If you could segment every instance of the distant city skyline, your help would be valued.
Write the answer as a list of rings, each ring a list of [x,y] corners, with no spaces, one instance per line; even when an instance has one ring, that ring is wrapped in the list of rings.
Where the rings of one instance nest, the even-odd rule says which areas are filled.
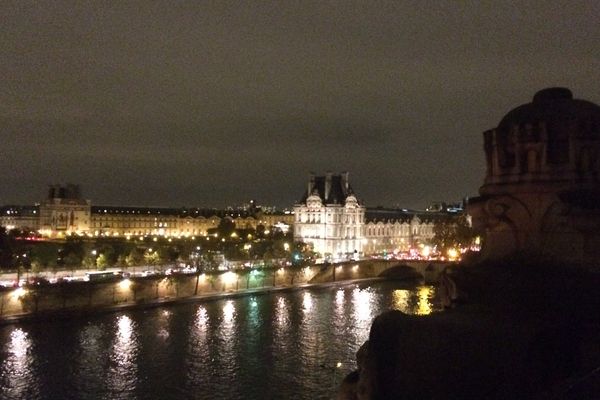
[[[252,205],[269,211],[276,210],[280,211],[291,210],[294,205],[302,202],[301,196],[297,196],[297,199],[290,203],[281,205],[265,202],[255,198],[246,198],[237,203],[217,204],[205,205],[207,204],[153,204],[146,202],[139,204],[114,203],[98,202],[86,195],[83,189],[81,199],[88,200],[95,206],[126,207],[137,207],[166,208],[179,209],[177,208],[204,209],[216,209],[225,210],[227,209],[240,210],[248,208]],[[364,204],[372,208],[397,209],[425,210],[432,207],[443,204],[450,206],[462,204],[467,197],[459,199],[454,199],[450,200],[444,199],[439,199],[428,203],[418,207],[410,207],[400,204]],[[0,206],[33,206],[42,203],[48,196],[46,191],[43,195],[31,201],[2,203]],[[68,181],[67,183],[49,184],[48,187],[67,185],[74,185],[81,186]],[[360,201],[364,203],[361,197],[357,196]]]
[[[139,3],[79,3],[58,1],[50,3],[3,2],[0,7],[4,22],[0,27],[0,76],[0,204],[31,204],[44,199],[48,184],[80,183],[85,198],[106,205],[221,207],[255,199],[261,204],[290,207],[302,196],[307,174],[348,171],[357,195],[366,205],[421,209],[436,201],[454,202],[476,194],[485,174],[482,132],[495,127],[509,110],[530,100],[535,92],[549,86],[570,87],[575,97],[600,104],[599,2],[497,3],[381,2],[376,5],[363,2],[242,4],[235,2],[173,4],[169,2]]]

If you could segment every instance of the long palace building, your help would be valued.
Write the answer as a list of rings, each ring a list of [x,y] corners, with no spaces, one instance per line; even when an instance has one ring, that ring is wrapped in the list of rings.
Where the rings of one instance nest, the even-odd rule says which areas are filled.
[[[385,252],[407,251],[429,244],[434,235],[434,227],[437,222],[450,220],[460,215],[461,208],[439,207],[433,210],[417,211],[404,209],[368,208],[357,197],[349,183],[348,172],[338,174],[328,173],[323,176],[310,175],[304,195],[293,207],[293,212],[268,213],[255,208],[248,211],[184,208],[97,206],[84,199],[77,185],[54,185],[50,187],[47,199],[35,206],[6,206],[0,209],[0,225],[10,229],[26,229],[38,232],[46,237],[59,237],[71,234],[91,236],[135,236],[150,235],[176,237],[205,236],[210,228],[216,228],[225,217],[235,224],[236,228],[247,228],[256,229],[260,224],[266,228],[279,227],[285,230],[293,226],[294,239],[312,246],[313,250],[324,257],[335,259],[343,259]]]
[[[286,227],[292,223],[293,217],[290,212],[266,213],[259,210],[237,211],[191,208],[133,207],[107,206],[93,206],[90,201],[83,199],[78,185],[52,185],[49,190],[47,199],[35,206],[5,206],[0,209],[0,225],[9,229],[26,229],[37,232],[48,237],[58,237],[70,234],[77,234],[91,236],[135,236],[139,235],[184,236],[206,235],[209,229],[217,227],[224,218],[230,219],[237,228],[250,228],[255,229],[260,225],[267,227]]]

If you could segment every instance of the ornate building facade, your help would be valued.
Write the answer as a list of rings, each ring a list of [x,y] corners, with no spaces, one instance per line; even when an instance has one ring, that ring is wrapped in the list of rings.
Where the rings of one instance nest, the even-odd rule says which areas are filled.
[[[371,254],[385,252],[407,252],[411,249],[417,248],[421,245],[428,245],[433,237],[435,223],[440,220],[450,218],[446,212],[413,211],[398,209],[368,208],[366,214],[366,222],[364,228],[364,244],[363,249],[366,254]]]
[[[74,232],[86,232],[90,230],[91,222],[91,202],[82,198],[79,186],[69,184],[65,186],[57,185],[50,186],[47,199],[42,202],[39,207],[39,230],[44,234],[58,233],[63,234]]]
[[[490,258],[496,258],[516,252],[547,256],[555,258],[585,262],[600,257],[600,208],[598,200],[600,196],[600,107],[590,102],[573,98],[571,91],[565,88],[548,88],[536,93],[532,102],[519,106],[508,113],[495,129],[484,132],[484,146],[487,164],[487,172],[479,197],[471,199],[468,206],[468,212],[472,217],[473,227],[484,235],[483,256]]]
[[[363,229],[365,217],[365,208],[358,200],[349,184],[347,172],[337,175],[328,172],[325,176],[310,175],[306,191],[299,203],[294,206],[294,240],[312,244],[314,251],[323,255],[330,255],[334,257],[345,257],[363,252]]]
[[[5,206],[0,209],[0,225],[10,229],[20,229],[34,231],[48,237],[59,237],[71,234],[91,236],[143,236],[147,235],[160,236],[206,236],[209,229],[217,228],[223,219],[229,219],[237,229],[255,229],[261,224],[267,229],[287,229],[293,222],[293,215],[289,212],[272,212],[266,213],[257,208],[251,211],[190,208],[92,206],[90,201],[82,198],[80,188],[75,185],[53,185],[49,187],[48,197],[38,206]]]
[[[4,227],[8,230],[14,230],[12,229],[38,231],[40,219],[39,216],[39,206],[8,206],[0,207],[0,226]]]
[[[294,207],[294,240],[312,245],[314,251],[325,257],[335,259],[347,259],[353,257],[385,252],[403,252],[422,244],[428,244],[434,236],[434,226],[437,220],[451,217],[446,211],[412,211],[401,209],[367,208],[358,199],[349,183],[348,172],[337,175],[328,172],[325,176],[310,175],[306,190],[300,201]]]

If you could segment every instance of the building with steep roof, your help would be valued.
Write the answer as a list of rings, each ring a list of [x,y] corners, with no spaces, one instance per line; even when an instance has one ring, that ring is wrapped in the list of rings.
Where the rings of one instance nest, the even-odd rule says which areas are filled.
[[[0,225],[10,230],[17,229],[36,231],[46,237],[63,237],[70,234],[120,237],[152,235],[157,236],[175,236],[179,237],[206,236],[209,229],[217,228],[223,219],[229,219],[237,229],[255,229],[261,224],[267,229],[287,231],[293,220],[293,215],[288,212],[264,212],[258,208],[250,210],[187,208],[148,207],[91,205],[91,201],[83,199],[79,186],[69,184],[65,185],[51,185],[46,199],[38,206],[5,206],[0,208]]]
[[[472,216],[473,226],[484,235],[483,255],[491,259],[517,252],[523,252],[585,262],[600,257],[600,236],[598,230],[600,223],[600,118],[600,107],[589,101],[574,99],[570,90],[565,88],[549,88],[537,92],[531,102],[520,106],[507,113],[496,128],[484,132],[484,147],[487,164],[485,180],[480,189],[480,196],[469,200],[468,213]]]
[[[91,223],[91,201],[83,199],[79,185],[68,184],[66,185],[52,185],[49,187],[48,196],[39,206],[40,215],[39,225],[39,229],[42,234],[48,235],[52,233],[59,234],[65,234],[89,231]]]
[[[311,244],[314,251],[327,258],[344,259],[376,253],[405,251],[430,242],[434,235],[434,225],[439,220],[452,217],[446,210],[430,211],[414,211],[403,209],[368,208],[358,199],[349,183],[349,174],[345,172],[341,174],[328,173],[323,176],[310,175],[307,188],[300,200],[294,207],[294,237],[296,241]]]
[[[363,229],[365,213],[365,208],[356,197],[349,183],[347,171],[337,175],[329,172],[324,176],[310,175],[306,191],[299,202],[294,207],[294,240],[312,244],[314,251],[324,255],[340,258],[362,253],[363,239]]]

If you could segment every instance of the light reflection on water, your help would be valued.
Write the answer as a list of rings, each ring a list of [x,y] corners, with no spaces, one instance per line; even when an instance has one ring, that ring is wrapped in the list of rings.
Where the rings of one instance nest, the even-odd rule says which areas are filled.
[[[372,318],[372,314],[371,303],[373,299],[373,293],[368,289],[359,289],[357,288],[353,290],[353,296],[352,300],[355,312],[354,313],[355,320],[359,322],[366,321],[370,321]]]
[[[356,324],[354,329],[355,341],[361,343],[367,341],[371,322],[374,317],[373,312],[373,304],[375,301],[375,293],[369,288],[361,289],[355,288],[352,293],[352,305],[354,309],[353,316]]]
[[[434,305],[435,291],[435,287],[431,286],[418,286],[417,288],[411,289],[397,289],[392,292],[392,309],[398,310],[408,314],[427,315],[437,310],[436,306]]]
[[[205,333],[207,328],[208,316],[206,309],[204,306],[199,306],[197,311],[196,314],[196,326],[200,332]]]
[[[109,392],[106,398],[111,400],[116,395],[120,397],[135,389],[137,379],[137,370],[138,366],[136,359],[138,348],[138,344],[136,336],[135,324],[129,316],[125,315],[120,315],[116,321],[116,330],[113,341],[113,344],[110,356],[110,366],[108,375],[106,379],[106,384]]]
[[[342,307],[344,304],[344,293],[345,293],[343,289],[339,289],[338,291],[337,289],[335,301],[337,307]]]
[[[108,362],[108,356],[104,343],[104,336],[108,336],[109,333],[104,330],[105,326],[101,324],[94,325],[88,324],[82,328],[77,336],[77,343],[80,353],[78,357],[74,360],[76,373],[74,380],[80,382],[81,390],[84,393],[89,392],[100,385],[104,386],[104,375],[107,373],[104,367]]]
[[[0,396],[6,392],[12,397],[17,398],[24,396],[28,387],[30,376],[32,372],[30,368],[31,358],[31,354],[28,354],[31,345],[31,341],[28,334],[22,329],[17,327],[10,334],[5,355],[6,359],[2,362],[2,380],[6,379],[6,382],[1,382],[7,386],[0,389]]]
[[[404,289],[391,281],[367,286],[354,286],[311,289],[218,300],[199,303],[105,315],[62,323],[46,322],[22,326],[0,327],[0,397],[36,399],[72,398],[139,399],[157,398],[166,399],[252,399],[275,398],[312,399],[331,397],[336,383],[355,367],[355,353],[367,338],[372,320],[383,311],[397,309],[407,313],[425,315],[440,308],[435,303],[435,289],[427,286]],[[73,337],[72,341],[56,340],[63,337]],[[49,377],[47,371],[61,371]],[[332,372],[339,361],[343,365]],[[46,337],[54,338],[49,342],[42,339]]]
[[[312,295],[309,291],[305,291],[303,295],[303,308],[305,312],[306,313],[310,313],[311,309],[312,309],[313,303]]]

